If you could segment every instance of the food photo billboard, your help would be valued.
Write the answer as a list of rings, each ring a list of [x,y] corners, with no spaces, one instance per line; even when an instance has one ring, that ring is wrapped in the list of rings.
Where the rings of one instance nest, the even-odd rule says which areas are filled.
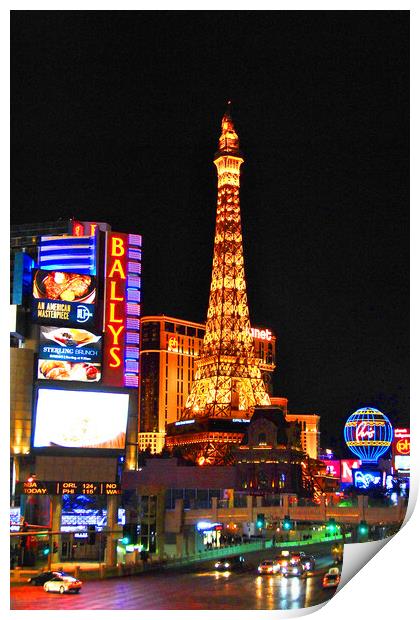
[[[95,318],[96,290],[96,278],[90,275],[60,271],[49,271],[36,268],[33,272],[33,278],[31,312],[33,322],[38,324],[63,326],[68,325],[79,325],[86,328],[93,327]]]
[[[101,378],[102,337],[84,329],[46,326],[40,328],[40,338],[38,358],[37,378],[41,380],[61,380],[91,382],[99,382]]]

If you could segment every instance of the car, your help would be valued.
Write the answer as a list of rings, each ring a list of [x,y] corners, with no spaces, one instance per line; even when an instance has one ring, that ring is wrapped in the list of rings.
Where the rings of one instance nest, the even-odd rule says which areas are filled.
[[[307,576],[307,570],[304,565],[300,562],[290,560],[287,564],[281,566],[281,571],[282,575],[286,577],[290,576],[297,577],[301,577],[303,578]]]
[[[280,572],[280,565],[277,560],[264,560],[259,564],[258,569],[257,568],[259,574],[274,574]]]
[[[288,556],[289,555],[283,555],[283,552],[282,555],[276,557],[276,560],[277,562],[280,566],[280,568],[284,567],[288,565],[290,560]]]
[[[57,575],[50,580],[44,583],[44,592],[57,592],[61,594],[73,592],[78,593],[82,586],[82,581],[68,575]]]
[[[340,572],[338,568],[334,567],[335,568],[330,568],[328,572],[324,575],[322,583],[322,587],[325,588],[334,588],[338,586],[340,581],[340,576],[341,578]]]
[[[38,586],[43,584],[57,576],[66,574],[62,571],[44,571],[32,577],[28,578],[27,582],[32,585]]]
[[[289,559],[292,564],[296,564],[301,562],[301,559],[304,554],[305,553],[301,552],[294,551],[290,553]]]
[[[316,562],[314,556],[310,555],[303,554],[301,557],[301,562],[307,570],[313,571],[315,567]]]
[[[214,567],[216,571],[229,571],[241,569],[245,567],[245,558],[242,556],[235,556],[231,557],[225,558],[215,561]]]

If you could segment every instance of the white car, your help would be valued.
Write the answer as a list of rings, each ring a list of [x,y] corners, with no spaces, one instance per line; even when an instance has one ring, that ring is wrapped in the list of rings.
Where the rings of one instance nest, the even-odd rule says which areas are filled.
[[[78,593],[82,586],[82,582],[74,577],[66,575],[57,575],[52,579],[46,582],[43,587],[45,592],[57,592],[63,594],[66,592],[71,592]]]

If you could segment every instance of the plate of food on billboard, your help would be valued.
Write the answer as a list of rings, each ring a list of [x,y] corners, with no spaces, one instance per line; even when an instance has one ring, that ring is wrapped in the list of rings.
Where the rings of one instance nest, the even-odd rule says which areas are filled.
[[[38,379],[78,381],[87,382],[99,382],[101,378],[101,367],[102,337],[84,329],[70,328],[43,327],[40,331],[40,340],[38,356]]]
[[[67,325],[74,324],[88,327],[93,325],[96,294],[96,281],[95,277],[88,275],[58,271],[51,271],[36,269],[33,273],[32,319],[39,324],[48,324]]]

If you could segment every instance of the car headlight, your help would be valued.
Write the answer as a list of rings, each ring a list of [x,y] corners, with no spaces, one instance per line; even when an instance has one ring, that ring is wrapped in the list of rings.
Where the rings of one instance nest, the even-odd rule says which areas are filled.
[[[293,574],[297,574],[298,570],[296,567],[294,568],[293,569]]]
[[[230,563],[226,562],[224,565],[225,568],[228,568],[230,565]]]

